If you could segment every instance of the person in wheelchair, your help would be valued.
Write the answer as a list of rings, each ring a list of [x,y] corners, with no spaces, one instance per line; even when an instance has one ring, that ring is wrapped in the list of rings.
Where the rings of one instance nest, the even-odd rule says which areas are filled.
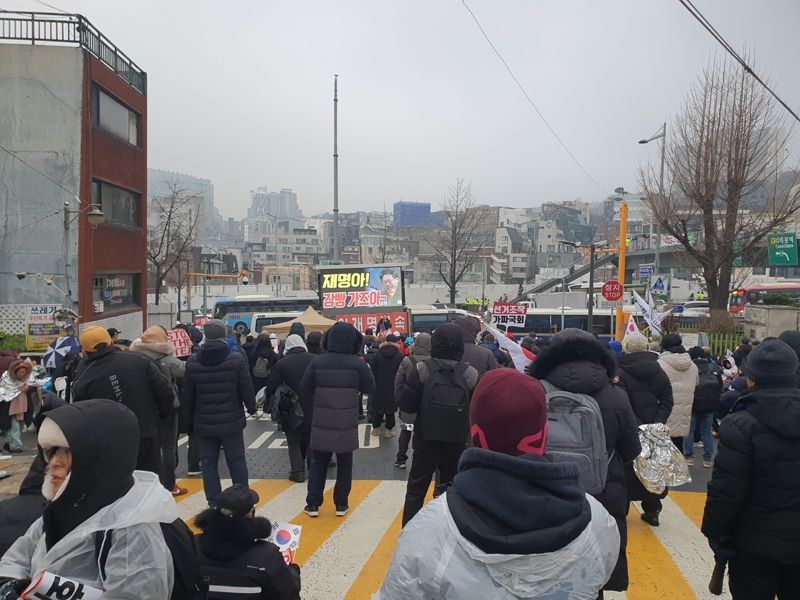
[[[195,520],[195,525],[202,531],[197,537],[199,561],[203,575],[208,578],[209,588],[208,600],[299,600],[301,586],[299,565],[287,564],[277,546],[267,540],[272,530],[272,525],[267,518],[255,516],[255,507],[259,500],[259,494],[245,486],[236,485],[223,490],[216,508],[210,508],[200,513]]]

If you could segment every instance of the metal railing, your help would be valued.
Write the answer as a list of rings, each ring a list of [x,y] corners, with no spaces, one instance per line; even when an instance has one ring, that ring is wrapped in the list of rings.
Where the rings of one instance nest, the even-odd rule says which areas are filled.
[[[0,16],[0,40],[28,41],[32,44],[40,43],[51,44],[74,44],[88,51],[140,92],[146,96],[147,74],[84,17],[78,14],[35,12],[2,12]]]

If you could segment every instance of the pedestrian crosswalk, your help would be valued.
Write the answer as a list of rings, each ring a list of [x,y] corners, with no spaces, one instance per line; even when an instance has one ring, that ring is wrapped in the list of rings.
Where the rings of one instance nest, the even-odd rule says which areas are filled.
[[[332,498],[333,480],[326,482],[324,501],[318,518],[313,519],[301,512],[305,503],[306,486],[283,480],[252,480],[250,486],[261,496],[257,514],[273,520],[286,521],[303,526],[301,542],[295,561],[302,567],[302,599],[307,600],[368,600],[379,588],[388,568],[401,527],[401,513],[405,490],[405,481],[354,480],[349,502],[351,511],[343,518],[335,517]],[[664,501],[660,527],[653,528],[641,521],[638,510],[633,505],[628,518],[628,555],[630,586],[626,593],[606,593],[605,597],[614,600],[690,600],[718,598],[706,590],[714,564],[712,552],[699,530],[706,494],[673,491]],[[194,516],[207,507],[200,479],[182,479],[178,484],[190,490],[188,494],[178,499],[180,516],[192,525]],[[231,482],[223,480],[223,488]],[[721,598],[730,598],[726,592]]]

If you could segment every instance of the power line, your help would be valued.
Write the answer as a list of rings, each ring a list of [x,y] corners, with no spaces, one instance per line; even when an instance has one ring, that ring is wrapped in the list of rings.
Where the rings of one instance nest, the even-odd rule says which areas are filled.
[[[71,14],[66,11],[41,0],[34,0],[37,2],[58,12],[65,14]]]
[[[800,122],[800,116],[761,79],[746,62],[702,14],[694,5],[690,0],[678,0],[687,10],[734,59],[750,75],[782,106],[789,112],[794,119]]]
[[[32,170],[52,183],[64,191],[68,193],[80,201],[80,199],[77,194],[49,176],[39,169],[20,157],[17,153],[10,150],[1,144],[0,145],[0,149],[6,152],[12,157],[26,165]]]
[[[468,5],[465,0],[461,0],[461,2],[472,18],[485,39],[499,59],[514,82],[521,91],[538,116],[559,144],[590,181],[605,194],[607,192],[588,171],[570,150],[544,116],[541,111],[517,78],[506,61],[491,40],[474,13]]]

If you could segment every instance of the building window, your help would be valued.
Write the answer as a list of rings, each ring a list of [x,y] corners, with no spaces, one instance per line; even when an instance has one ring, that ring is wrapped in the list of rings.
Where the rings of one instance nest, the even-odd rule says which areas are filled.
[[[100,127],[117,137],[135,146],[139,146],[139,115],[96,86],[94,86],[92,92],[92,121],[93,125]]]
[[[93,276],[92,298],[94,303],[103,303],[103,312],[110,312],[140,306],[140,274],[97,274]]]
[[[93,203],[100,205],[105,215],[105,223],[121,225],[138,228],[141,226],[140,211],[140,194],[103,182],[95,180],[92,183],[92,195]]]

